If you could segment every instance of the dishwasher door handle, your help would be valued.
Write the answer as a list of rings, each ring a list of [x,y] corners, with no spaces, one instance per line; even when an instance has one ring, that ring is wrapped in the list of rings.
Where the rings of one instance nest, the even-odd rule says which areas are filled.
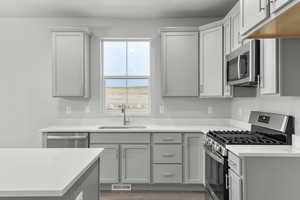
[[[79,136],[58,136],[48,135],[47,138],[47,140],[83,140],[88,139],[88,135],[81,136],[77,135]]]

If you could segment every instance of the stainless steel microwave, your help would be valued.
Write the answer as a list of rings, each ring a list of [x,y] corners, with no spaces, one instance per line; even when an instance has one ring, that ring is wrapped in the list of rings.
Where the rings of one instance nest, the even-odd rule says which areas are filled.
[[[226,56],[227,83],[230,85],[243,86],[251,87],[252,86],[256,86],[257,84],[258,77],[259,73],[259,66],[260,60],[259,55],[259,40],[251,40],[251,41],[245,44],[230,54]]]

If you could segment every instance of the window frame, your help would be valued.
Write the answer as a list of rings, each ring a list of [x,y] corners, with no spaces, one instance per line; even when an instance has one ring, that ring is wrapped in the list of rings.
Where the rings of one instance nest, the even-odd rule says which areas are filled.
[[[149,85],[148,88],[148,110],[145,112],[133,112],[128,110],[128,113],[131,114],[139,116],[143,116],[150,115],[152,112],[152,104],[151,100],[152,92],[152,72],[151,51],[151,38],[104,38],[100,39],[100,91],[100,97],[101,109],[102,113],[113,115],[120,112],[116,111],[109,111],[105,109],[105,103],[106,105],[105,98],[106,100],[105,89],[106,89],[105,84],[105,80],[108,79],[121,79],[125,80],[136,79],[143,79],[148,80]],[[149,76],[104,76],[104,42],[111,42],[109,41],[113,42],[117,41],[124,42],[133,42],[138,41],[145,42],[149,42],[150,49],[149,50]],[[126,56],[126,65],[128,65],[127,61],[128,59],[126,54]]]

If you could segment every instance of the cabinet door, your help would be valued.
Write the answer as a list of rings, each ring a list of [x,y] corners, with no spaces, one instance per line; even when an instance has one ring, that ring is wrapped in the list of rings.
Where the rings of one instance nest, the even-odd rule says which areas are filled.
[[[241,45],[240,27],[240,14],[239,10],[235,10],[237,11],[233,13],[231,17],[231,30],[232,28],[231,37],[231,50],[233,51],[240,47]]]
[[[226,97],[230,97],[231,95],[231,88],[227,83],[227,70],[226,59],[226,55],[228,55],[231,51],[231,21],[229,17],[228,19],[226,19],[223,26],[224,32],[224,59],[223,72],[223,76],[224,92],[224,96]]]
[[[204,149],[203,147],[204,143],[204,139],[202,134],[185,134],[184,139],[184,183],[190,184],[199,183],[203,184],[204,182]]]
[[[286,4],[292,1],[293,0],[270,0],[270,5],[271,13],[278,11],[280,9]]]
[[[205,30],[200,32],[200,91],[200,96],[209,97],[221,97],[223,94],[223,30],[222,26],[220,26]]]
[[[119,145],[115,145],[97,144],[93,144],[92,143],[91,148],[104,148],[104,150],[101,156],[100,157],[100,173],[99,171],[100,179],[100,183],[118,183],[119,181]]]
[[[84,33],[80,32],[54,32],[53,35],[53,90],[53,96],[84,96],[84,46],[85,48],[84,39]]]
[[[198,96],[198,32],[166,32],[162,34],[162,54],[163,76],[163,96]]]
[[[231,170],[229,170],[229,200],[241,200],[243,199],[242,192],[242,179]]]
[[[244,34],[253,28],[258,24],[265,20],[269,15],[268,0],[241,0],[240,4],[241,20],[242,34]]]
[[[149,183],[150,181],[150,154],[149,145],[121,145],[122,159],[122,183]]]
[[[276,39],[263,39],[260,44],[261,44],[261,61],[260,68],[261,66],[260,73],[260,94],[263,95],[277,94],[278,92],[278,75],[277,50]]]

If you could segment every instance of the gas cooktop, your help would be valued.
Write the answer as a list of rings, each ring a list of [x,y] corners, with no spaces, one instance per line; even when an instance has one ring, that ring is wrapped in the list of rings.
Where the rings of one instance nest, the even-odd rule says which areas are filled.
[[[218,142],[224,145],[232,145],[236,144],[241,145],[279,145],[284,144],[284,142],[280,140],[271,138],[266,136],[265,135],[249,131],[209,131],[207,135],[208,136],[212,138]]]
[[[249,122],[251,125],[251,131],[234,131],[236,130],[228,131],[216,131],[212,130],[207,133],[205,144],[206,149],[215,153],[222,156],[227,156],[227,152],[226,145],[292,145],[292,134],[294,134],[294,118],[291,116],[279,114],[262,112],[252,111],[249,118]]]

